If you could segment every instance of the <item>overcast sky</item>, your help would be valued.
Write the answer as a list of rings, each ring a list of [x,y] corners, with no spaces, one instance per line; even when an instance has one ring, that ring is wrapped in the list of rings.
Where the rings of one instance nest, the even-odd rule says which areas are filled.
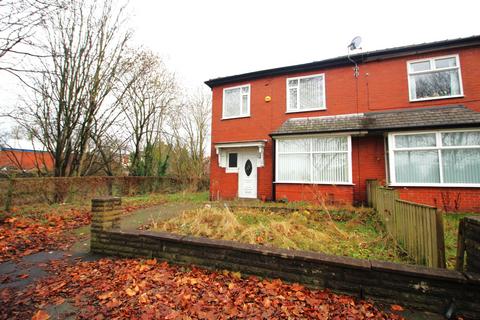
[[[264,69],[320,60],[346,54],[347,46],[353,37],[359,35],[363,38],[363,51],[476,35],[480,35],[480,1],[424,1],[420,0],[412,1],[342,1],[338,0],[322,1],[292,0],[288,1],[252,0],[233,1],[225,0],[168,0],[129,0],[133,14],[131,23],[135,33],[135,42],[160,54],[169,68],[176,73],[180,84],[193,88],[203,86],[203,80]],[[20,90],[13,85],[13,79],[4,74],[0,74],[0,107],[14,103]]]
[[[480,1],[426,1],[422,0],[410,1],[344,1],[338,0],[322,1],[292,0],[288,1],[246,0],[239,1],[217,0],[192,1],[182,0],[161,1],[145,0],[131,0],[135,14],[133,21],[137,41],[161,54],[183,83],[189,86],[201,86],[204,80],[262,69],[309,62],[346,54],[348,45],[353,37],[359,35],[363,38],[363,52],[397,46],[476,35],[480,35]]]

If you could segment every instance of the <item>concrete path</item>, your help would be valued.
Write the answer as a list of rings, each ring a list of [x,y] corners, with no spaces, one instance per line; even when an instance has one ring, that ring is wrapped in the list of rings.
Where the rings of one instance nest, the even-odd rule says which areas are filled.
[[[58,251],[40,252],[20,258],[19,260],[0,263],[0,290],[5,288],[20,289],[24,288],[40,279],[50,274],[43,269],[51,260],[67,259],[73,262],[78,260],[87,261],[95,260],[100,258],[100,256],[90,254],[89,250],[90,246],[90,226],[85,226],[72,231],[80,240],[75,243],[68,251]],[[127,230],[138,229],[139,227],[154,221],[159,221],[168,219],[180,214],[184,211],[202,207],[202,204],[180,203],[168,203],[163,205],[138,210],[129,215],[122,218],[121,223],[121,228]]]

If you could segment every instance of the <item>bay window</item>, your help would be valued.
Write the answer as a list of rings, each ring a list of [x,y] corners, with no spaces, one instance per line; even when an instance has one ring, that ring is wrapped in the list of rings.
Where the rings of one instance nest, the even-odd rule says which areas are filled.
[[[442,186],[480,186],[480,130],[446,130],[443,131],[390,134],[388,139],[389,143],[390,175],[391,183],[397,185]]]
[[[248,117],[250,114],[250,85],[243,85],[245,86],[240,86],[228,88],[223,89],[223,113],[222,118],[225,119],[244,117]]]
[[[351,183],[351,140],[350,136],[324,136],[322,137],[294,138],[288,138],[278,139],[276,145],[276,182],[283,183],[312,183],[335,184],[347,184]]]
[[[325,102],[325,83],[324,74],[318,74],[309,76],[290,78],[287,79],[287,112],[299,112],[317,110],[322,110],[326,109]]]
[[[436,99],[454,97],[458,97],[463,95],[459,59],[458,54],[453,56],[442,57],[411,61],[407,62],[410,101],[415,101]]]

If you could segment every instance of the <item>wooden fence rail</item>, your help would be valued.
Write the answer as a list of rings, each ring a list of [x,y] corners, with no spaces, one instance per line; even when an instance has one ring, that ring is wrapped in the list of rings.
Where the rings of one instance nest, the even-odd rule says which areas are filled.
[[[380,186],[376,180],[367,180],[367,190],[368,204],[373,207],[384,224],[387,232],[394,238],[398,245],[402,248],[414,259],[417,264],[425,265],[430,267],[445,268],[445,249],[444,240],[443,219],[441,214],[436,208],[429,206],[410,202],[399,199],[397,191],[391,188]]]

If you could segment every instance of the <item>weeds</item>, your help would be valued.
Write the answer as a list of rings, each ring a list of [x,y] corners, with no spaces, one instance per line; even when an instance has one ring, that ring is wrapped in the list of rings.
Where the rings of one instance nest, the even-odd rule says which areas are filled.
[[[286,213],[272,212],[267,209],[236,208],[232,211],[228,208],[206,208],[185,212],[179,216],[166,221],[158,221],[150,226],[157,230],[172,232],[187,235],[199,236],[217,239],[232,240],[247,243],[291,249],[313,251],[360,258],[407,262],[406,258],[398,255],[395,247],[386,234],[377,231],[378,221],[371,210],[363,209],[356,214],[333,211],[312,212],[308,210],[302,210]]]

